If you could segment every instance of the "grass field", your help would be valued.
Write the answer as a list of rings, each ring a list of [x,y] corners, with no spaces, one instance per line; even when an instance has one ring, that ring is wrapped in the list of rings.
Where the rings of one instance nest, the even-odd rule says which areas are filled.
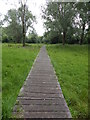
[[[47,45],[47,49],[51,59],[51,61],[54,67],[63,92],[65,98],[71,112],[73,118],[86,118],[88,115],[88,47],[85,45],[79,46],[81,45],[64,45],[66,46],[58,45]],[[27,45],[24,49],[19,43],[18,45],[12,44],[3,44],[2,47],[2,84],[3,94],[2,98],[3,102],[3,118],[6,119],[10,117],[13,106],[15,102],[20,89],[22,86],[26,78],[38,53],[42,45]]]
[[[5,120],[11,116],[11,112],[14,104],[15,102],[20,89],[22,86],[28,74],[30,69],[31,69],[33,63],[40,49],[41,45],[30,45],[23,48],[22,45],[8,44],[10,45],[6,44],[3,44],[2,47],[2,87],[3,91],[2,94],[3,92],[2,101],[3,99],[2,103],[3,107],[2,106],[3,117]]]
[[[72,117],[77,118],[87,118],[88,116],[88,46],[84,45],[80,46],[81,45],[64,45],[66,46],[58,45],[47,45],[47,49],[53,65],[55,69],[61,87],[65,98],[71,112],[72,116]]]

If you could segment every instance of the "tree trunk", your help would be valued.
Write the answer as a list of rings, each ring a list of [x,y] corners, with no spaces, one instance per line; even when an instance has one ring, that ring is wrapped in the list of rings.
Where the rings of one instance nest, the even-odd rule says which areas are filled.
[[[63,40],[62,41],[63,45],[65,45],[66,33],[64,30],[63,35]]]
[[[61,32],[59,28],[58,27],[59,31],[58,34],[59,40],[58,38],[58,43],[60,43],[61,35],[60,37],[61,33]]]
[[[22,20],[23,26],[23,48],[25,45],[25,3],[24,5],[23,8],[24,6],[23,15],[23,22]]]
[[[85,21],[83,24],[83,25],[81,37],[80,41],[80,45],[82,45],[84,36],[85,25]]]

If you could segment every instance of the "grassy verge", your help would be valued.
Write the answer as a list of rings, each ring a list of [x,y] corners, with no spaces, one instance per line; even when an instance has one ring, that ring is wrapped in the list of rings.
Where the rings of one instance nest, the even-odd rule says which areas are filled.
[[[3,88],[2,97],[2,103],[4,104],[2,104],[3,119],[9,118],[11,116],[11,112],[14,104],[18,95],[19,91],[23,84],[28,74],[30,69],[31,69],[33,63],[40,49],[41,45],[27,45],[27,46],[23,48],[22,45],[18,44],[17,45],[13,44],[3,44],[2,47],[2,90]]]
[[[66,46],[58,45],[47,45],[47,50],[51,59],[51,61],[55,69],[60,84],[65,98],[71,112],[72,116],[72,117],[77,118],[84,118],[88,117],[88,46],[84,45],[80,46],[81,45],[64,45]]]

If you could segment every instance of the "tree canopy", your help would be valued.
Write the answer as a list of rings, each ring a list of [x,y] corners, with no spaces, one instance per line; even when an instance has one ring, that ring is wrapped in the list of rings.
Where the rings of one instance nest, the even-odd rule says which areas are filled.
[[[63,45],[66,43],[70,44],[79,43],[80,45],[84,43],[88,43],[89,39],[89,32],[90,34],[89,25],[89,3],[87,2],[53,2],[47,1],[46,3],[46,7],[43,7],[42,13],[43,11],[42,17],[44,21],[44,26],[46,29],[45,33],[44,33],[43,37],[38,37],[37,33],[34,32],[33,23],[36,22],[36,18],[29,10],[27,5],[25,4],[20,3],[20,7],[17,9],[10,9],[5,16],[3,21],[3,25],[6,21],[7,24],[7,27],[3,27],[2,30],[2,34],[3,42],[10,42],[23,43],[23,46],[25,46],[25,42],[30,42],[28,43],[35,42],[42,42],[54,44],[57,43],[62,43]],[[26,34],[29,29],[30,33],[27,38]],[[0,25],[2,25],[2,21],[0,19]],[[31,28],[33,32],[31,32],[29,28]],[[34,39],[36,40],[33,40]]]
[[[8,10],[8,11],[4,18],[3,22],[4,23],[2,24],[7,23],[7,27],[3,28],[3,33],[2,37],[4,41],[10,40],[8,41],[12,42],[11,41],[13,42],[20,43],[24,41],[23,45],[24,43],[25,45],[25,42],[26,34],[29,28],[34,26],[32,25],[33,21],[34,23],[36,19],[31,12],[31,11],[28,10],[28,6],[26,4],[24,9],[23,5],[22,7],[22,3],[21,6],[16,10],[17,9],[12,9]],[[25,8],[25,13],[23,13],[23,12]],[[23,28],[24,26],[24,30],[23,32]],[[23,39],[23,35],[24,33],[24,37]]]
[[[48,32],[46,40],[47,39],[52,36],[56,38],[56,33],[58,38],[59,36],[59,41],[60,43],[62,39],[62,41],[63,45],[68,42],[69,44],[71,39],[73,44],[73,38],[75,43],[79,42],[81,45],[84,41],[82,40],[85,40],[85,36],[87,32],[86,25],[88,28],[88,15],[89,7],[88,3],[72,2],[47,2],[46,8],[43,8],[43,14],[42,16],[44,20],[44,24],[46,28],[46,30],[47,34]],[[78,39],[77,37],[78,35]],[[75,40],[76,39],[78,40]]]

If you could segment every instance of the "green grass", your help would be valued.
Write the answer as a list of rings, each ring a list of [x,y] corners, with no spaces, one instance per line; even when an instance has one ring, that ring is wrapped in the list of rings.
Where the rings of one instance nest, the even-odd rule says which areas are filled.
[[[22,45],[20,44],[14,45],[16,44],[3,44],[2,47],[2,88],[3,90],[2,95],[3,93],[2,98],[2,104],[3,119],[6,119],[10,117],[11,115],[12,109],[14,105],[20,89],[22,86],[29,72],[36,57],[40,49],[41,45],[35,45],[33,44],[25,46],[27,47],[22,47]]]
[[[88,46],[86,45],[81,45],[83,46],[77,45],[64,45],[66,46],[58,45],[47,45],[47,49],[53,65],[55,69],[61,88],[67,103],[69,107],[70,111],[72,115],[72,117],[77,118],[87,118],[88,116]]]

